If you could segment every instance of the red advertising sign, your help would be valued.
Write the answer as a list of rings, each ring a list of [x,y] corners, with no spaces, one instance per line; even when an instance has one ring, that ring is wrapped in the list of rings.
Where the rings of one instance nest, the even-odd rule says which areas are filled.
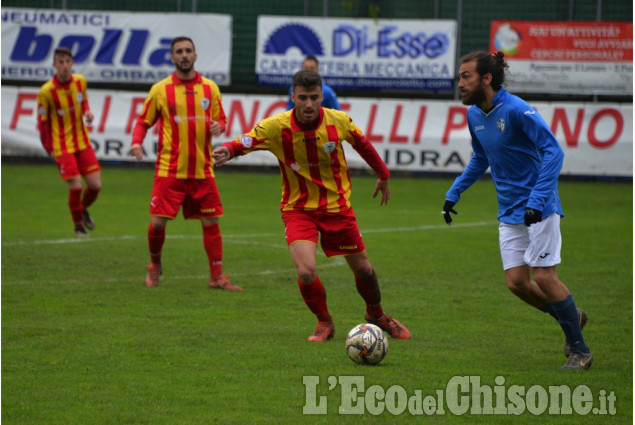
[[[633,44],[633,22],[582,22],[512,21],[492,21],[490,35],[490,51],[503,51],[510,67],[510,89],[525,92],[539,92],[585,94],[632,94]]]
[[[390,170],[445,172],[457,173],[463,171],[472,154],[467,118],[468,107],[455,101],[400,99],[343,98],[339,99],[342,109],[346,111],[373,144]],[[554,133],[565,153],[562,175],[633,176],[633,103],[617,103],[532,102]],[[132,138],[133,129],[147,92],[138,92],[89,89],[89,102],[95,117],[90,128],[90,138],[99,159],[119,161],[135,161],[133,157],[127,154]],[[1,91],[2,155],[45,155],[37,130],[37,87],[17,87],[4,85]],[[226,132],[211,141],[215,145],[231,140],[247,132],[261,120],[286,109],[286,94],[272,95],[226,94],[223,98],[223,106],[228,119]],[[254,165],[277,166],[277,159],[268,152],[254,152],[249,155],[233,159],[230,165]],[[156,125],[150,130],[143,143],[146,161],[155,161],[158,141],[158,130]],[[348,163],[351,168],[363,169],[368,167],[350,144],[344,143]]]

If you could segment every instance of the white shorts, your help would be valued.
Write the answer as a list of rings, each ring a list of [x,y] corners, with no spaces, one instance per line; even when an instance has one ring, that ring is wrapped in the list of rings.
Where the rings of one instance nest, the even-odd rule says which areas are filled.
[[[554,213],[545,219],[528,227],[523,224],[513,225],[499,222],[499,240],[501,256],[504,270],[525,265],[532,267],[548,267],[560,264],[561,260],[561,247],[562,243],[560,231],[560,214]]]

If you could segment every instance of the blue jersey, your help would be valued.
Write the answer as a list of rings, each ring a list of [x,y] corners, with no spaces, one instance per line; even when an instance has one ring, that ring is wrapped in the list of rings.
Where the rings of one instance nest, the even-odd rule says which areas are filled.
[[[321,105],[323,107],[332,109],[341,110],[338,100],[335,93],[331,87],[323,83],[322,87],[323,95],[323,99]],[[291,98],[291,94],[293,93],[293,88],[291,85],[289,92],[289,98],[287,104],[287,110],[291,110],[295,105]]]
[[[504,88],[500,88],[493,100],[493,109],[487,113],[474,104],[468,109],[467,118],[474,153],[463,173],[456,179],[446,195],[446,200],[458,202],[461,194],[485,173],[489,167],[497,192],[499,210],[498,215],[499,221],[510,224],[519,224],[524,222],[524,212],[526,207],[542,211],[542,216],[546,218],[555,212],[563,216],[558,191],[558,180],[563,160],[564,154],[554,135],[542,117],[522,99],[507,92]]]

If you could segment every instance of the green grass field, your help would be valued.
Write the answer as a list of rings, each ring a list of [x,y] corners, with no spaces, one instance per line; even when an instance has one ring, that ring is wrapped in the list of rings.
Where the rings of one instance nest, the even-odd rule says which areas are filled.
[[[67,191],[53,164],[2,164],[2,421],[7,424],[388,424],[400,423],[461,424],[631,424],[633,420],[633,306],[633,189],[631,183],[563,181],[559,187],[566,218],[562,221],[563,261],[558,273],[590,317],[584,335],[596,359],[590,371],[569,372],[558,369],[564,362],[562,332],[552,318],[520,302],[505,287],[499,256],[495,193],[490,179],[481,180],[463,195],[454,224],[446,227],[439,212],[452,179],[401,177],[391,179],[392,199],[386,208],[371,197],[375,178],[354,176],[353,204],[382,288],[384,309],[408,326],[414,337],[408,341],[390,340],[387,358],[376,367],[359,366],[349,360],[344,349],[345,334],[363,320],[364,306],[343,259],[318,257],[319,274],[326,288],[337,331],[334,340],[320,345],[306,341],[316,321],[302,301],[285,242],[279,212],[279,176],[275,173],[249,173],[227,166],[216,173],[225,211],[220,227],[224,237],[224,269],[235,283],[246,288],[242,294],[207,289],[208,272],[199,223],[180,218],[169,224],[163,259],[164,272],[159,288],[147,289],[143,283],[148,256],[146,238],[149,198],[153,171],[148,167],[103,167],[103,191],[91,212],[98,226],[89,239],[75,240],[66,203]],[[511,388],[525,387],[528,407],[541,388],[563,384],[573,391],[587,385],[598,408],[602,394],[616,396],[614,415],[532,413],[530,409],[518,416],[466,414],[445,407],[444,413],[420,418],[389,395],[437,398],[457,377],[475,376],[503,397],[500,408],[511,402],[505,396]],[[365,386],[352,399],[346,376],[360,376]],[[338,413],[349,404],[363,408],[364,415]],[[326,414],[302,415],[305,407],[325,408]],[[317,386],[302,383],[319,379]]]

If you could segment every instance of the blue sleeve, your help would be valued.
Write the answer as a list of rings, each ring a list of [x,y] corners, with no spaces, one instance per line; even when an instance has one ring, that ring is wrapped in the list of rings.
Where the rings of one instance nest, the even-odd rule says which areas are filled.
[[[324,85],[323,87],[324,97],[322,102],[322,106],[328,108],[332,109],[341,110],[341,108],[336,95],[332,88],[329,86]]]
[[[332,95],[325,95],[324,100],[323,98],[322,106],[325,107],[332,109],[341,110],[339,103],[334,93],[330,94]]]
[[[288,99],[286,109],[287,111],[292,109],[295,105],[291,98],[291,94],[293,93],[293,86],[291,86],[289,90]]]
[[[527,207],[535,209],[540,211],[544,211],[546,203],[557,193],[558,180],[563,162],[564,153],[557,140],[552,132],[542,117],[537,113],[533,114],[523,114],[521,118],[523,124],[522,127],[529,139],[534,140],[541,158],[541,166],[538,178],[530,194]]]
[[[467,166],[461,175],[455,179],[453,184],[446,194],[445,199],[456,203],[460,200],[460,195],[482,176],[487,170],[489,166],[489,163],[485,154],[478,140],[471,131],[473,154]]]

